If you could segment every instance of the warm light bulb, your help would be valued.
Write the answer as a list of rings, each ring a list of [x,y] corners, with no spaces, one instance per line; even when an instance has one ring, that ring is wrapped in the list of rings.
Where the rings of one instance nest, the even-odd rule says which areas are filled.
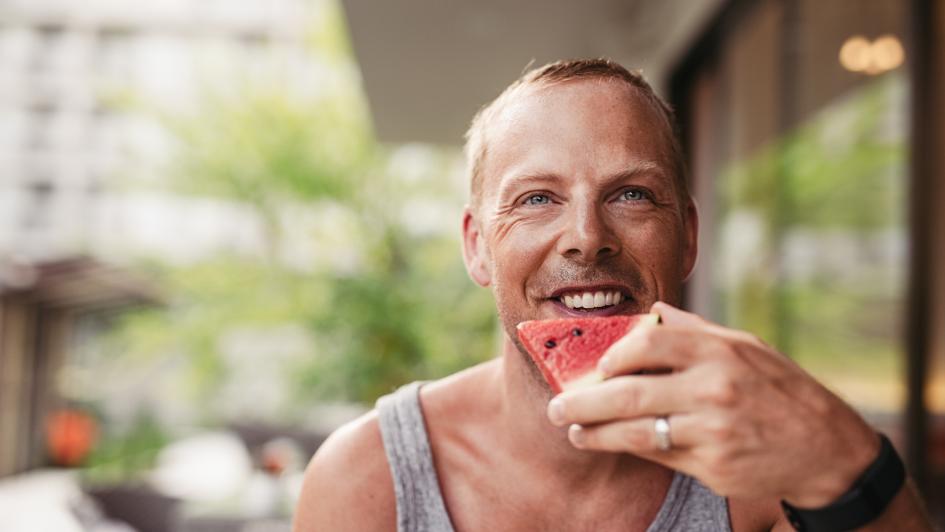
[[[885,35],[876,39],[871,46],[874,66],[881,72],[889,71],[899,66],[903,63],[905,54],[903,47],[898,38],[892,35]]]
[[[869,68],[871,61],[871,44],[865,37],[857,35],[847,39],[842,46],[839,53],[839,60],[842,66],[850,71],[857,72],[861,72],[865,71]]]
[[[896,68],[902,64],[906,55],[902,45],[898,38],[893,35],[883,35],[872,42],[860,35],[855,35],[847,39],[842,46],[839,53],[839,61],[844,68],[853,72],[859,72],[871,75],[879,74]]]

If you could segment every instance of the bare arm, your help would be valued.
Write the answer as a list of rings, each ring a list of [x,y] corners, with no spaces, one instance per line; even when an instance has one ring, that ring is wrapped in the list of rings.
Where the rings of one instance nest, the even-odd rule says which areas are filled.
[[[903,530],[926,531],[931,532],[933,529],[923,504],[911,479],[907,479],[906,483],[881,516],[872,523],[861,529],[864,532],[894,531]]]
[[[294,518],[293,532],[346,531],[391,531],[396,529],[396,509],[392,482],[381,438],[376,416],[373,412],[341,428],[330,436],[314,456],[306,470],[303,486]]]
[[[857,529],[863,532],[892,532],[906,530],[918,532],[932,532],[933,528],[916,489],[911,480],[907,479],[906,483],[882,514],[876,520],[864,527]],[[790,532],[794,530],[786,518],[782,518],[772,530],[776,532]]]

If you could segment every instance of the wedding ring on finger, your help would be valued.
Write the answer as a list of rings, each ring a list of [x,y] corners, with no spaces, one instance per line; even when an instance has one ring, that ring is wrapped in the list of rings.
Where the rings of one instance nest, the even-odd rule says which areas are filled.
[[[668,451],[672,448],[672,444],[670,432],[670,426],[668,416],[655,417],[654,426],[654,430],[658,449],[662,451]]]

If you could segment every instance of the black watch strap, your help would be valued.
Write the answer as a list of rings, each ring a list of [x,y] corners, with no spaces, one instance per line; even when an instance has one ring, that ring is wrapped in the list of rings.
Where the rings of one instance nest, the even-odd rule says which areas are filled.
[[[802,532],[830,532],[851,530],[864,526],[878,517],[903,486],[905,479],[905,467],[886,435],[880,434],[881,446],[878,456],[847,492],[830,505],[815,509],[804,509],[795,507],[784,501],[780,502],[788,519],[795,529]]]

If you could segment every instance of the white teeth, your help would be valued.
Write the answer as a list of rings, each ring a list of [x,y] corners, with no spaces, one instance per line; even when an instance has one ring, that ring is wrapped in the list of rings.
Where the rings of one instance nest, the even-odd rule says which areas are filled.
[[[567,295],[562,296],[561,299],[568,308],[588,308],[586,309],[597,308],[619,304],[624,298],[620,291],[616,291],[605,293],[601,291],[597,292],[586,292]]]

